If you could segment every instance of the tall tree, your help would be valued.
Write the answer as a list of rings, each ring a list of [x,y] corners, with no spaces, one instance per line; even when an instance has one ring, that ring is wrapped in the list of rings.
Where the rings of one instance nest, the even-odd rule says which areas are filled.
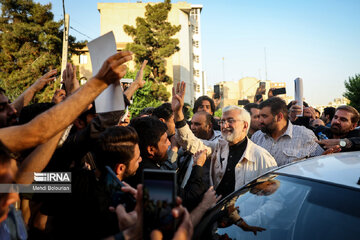
[[[360,111],[360,74],[355,74],[355,76],[353,77],[349,77],[348,81],[345,81],[345,84],[346,92],[342,95],[351,101],[349,105],[354,107],[355,108],[359,111]]]
[[[0,0],[1,5],[0,28],[0,86],[7,90],[7,94],[10,99],[14,99],[18,96],[37,79],[51,69],[57,68],[60,72],[62,45],[62,39],[63,31],[60,29],[62,25],[62,21],[57,22],[53,20],[54,17],[51,11],[51,3],[44,5],[38,3],[34,3],[33,0]],[[50,101],[56,86],[52,85],[43,90],[41,93],[36,96],[35,101]],[[69,36],[69,55],[75,52],[77,48],[84,46],[84,43],[76,43],[74,37]]]
[[[180,25],[176,26],[171,24],[167,21],[168,15],[171,9],[171,4],[170,0],[165,0],[164,2],[153,5],[148,4],[146,7],[145,17],[140,17],[136,18],[136,27],[124,25],[124,31],[133,38],[133,43],[127,44],[127,49],[131,50],[135,55],[135,61],[138,65],[146,59],[148,60],[148,65],[147,67],[151,73],[149,79],[155,83],[152,86],[152,91],[159,100],[168,101],[169,94],[162,83],[171,84],[172,82],[172,78],[166,74],[166,63],[165,58],[168,58],[176,52],[180,50],[178,46],[179,40],[172,37],[182,29]]]

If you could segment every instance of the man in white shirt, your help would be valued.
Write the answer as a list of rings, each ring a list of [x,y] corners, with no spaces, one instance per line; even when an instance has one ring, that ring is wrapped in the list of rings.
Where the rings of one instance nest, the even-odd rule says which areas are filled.
[[[320,155],[325,151],[314,141],[318,140],[313,132],[303,126],[293,125],[288,118],[288,110],[285,101],[277,97],[273,97],[261,103],[259,107],[260,109],[260,125],[261,131],[257,131],[252,137],[251,140],[255,143],[264,148],[275,158],[278,166],[279,166],[308,157]]]

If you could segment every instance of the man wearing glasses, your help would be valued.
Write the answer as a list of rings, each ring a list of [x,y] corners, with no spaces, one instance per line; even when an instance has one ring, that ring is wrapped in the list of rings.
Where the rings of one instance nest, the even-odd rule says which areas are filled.
[[[194,154],[199,151],[206,150],[207,156],[211,156],[210,181],[216,190],[217,194],[224,197],[250,181],[277,166],[275,159],[264,149],[257,145],[247,138],[247,134],[249,129],[250,115],[246,110],[236,106],[229,106],[224,108],[220,123],[222,137],[218,141],[212,142],[202,141],[195,137],[185,122],[182,111],[182,107],[184,103],[185,87],[185,83],[182,82],[177,85],[176,92],[173,88],[172,108],[174,112],[174,117],[176,124],[176,138],[179,144],[186,150]]]

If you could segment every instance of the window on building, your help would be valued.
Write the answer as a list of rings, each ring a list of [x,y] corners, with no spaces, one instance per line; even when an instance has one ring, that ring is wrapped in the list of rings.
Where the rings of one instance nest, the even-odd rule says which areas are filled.
[[[82,64],[87,64],[87,55],[83,54],[81,54],[79,58],[79,63]]]
[[[195,70],[194,68],[194,72],[193,72],[196,77],[199,77],[200,75],[199,70]]]

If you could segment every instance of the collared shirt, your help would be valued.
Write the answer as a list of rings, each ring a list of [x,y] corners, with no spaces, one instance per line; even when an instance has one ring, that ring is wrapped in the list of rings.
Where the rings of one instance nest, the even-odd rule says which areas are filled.
[[[260,130],[253,134],[251,140],[255,143],[264,148],[274,157],[278,165],[279,166],[298,160],[308,157],[316,156],[321,155],[324,151],[315,141],[317,139],[314,133],[310,130],[302,126],[293,125],[289,120],[288,125],[285,132],[279,139],[275,141],[272,137],[265,133]]]

